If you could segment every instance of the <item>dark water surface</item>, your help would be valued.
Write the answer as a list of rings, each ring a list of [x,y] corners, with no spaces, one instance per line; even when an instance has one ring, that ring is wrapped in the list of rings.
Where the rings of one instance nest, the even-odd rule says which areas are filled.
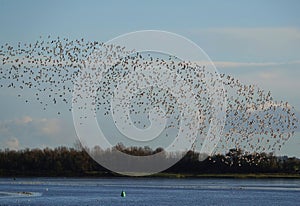
[[[91,205],[156,205],[154,206],[165,205],[179,206],[186,205],[286,205],[300,205],[300,180],[278,179],[192,179],[135,178],[94,178],[96,179],[88,178],[81,179],[71,178],[18,178],[15,180],[7,178],[0,178],[0,205],[46,205],[79,205],[77,206]],[[122,190],[126,191],[126,198],[120,196]]]

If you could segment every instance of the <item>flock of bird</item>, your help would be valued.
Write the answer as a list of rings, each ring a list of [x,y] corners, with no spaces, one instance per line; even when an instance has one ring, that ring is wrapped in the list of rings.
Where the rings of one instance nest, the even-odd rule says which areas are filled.
[[[53,38],[49,36],[45,38],[41,37],[35,43],[18,43],[13,46],[7,43],[0,48],[1,65],[0,69],[1,87],[14,88],[20,91],[19,97],[23,96],[22,91],[27,88],[34,94],[35,100],[26,99],[24,102],[37,101],[45,111],[52,104],[67,104],[72,111],[72,95],[74,95],[74,86],[92,95],[95,112],[102,118],[109,117],[121,111],[129,110],[129,117],[125,121],[129,121],[138,128],[145,129],[149,126],[149,111],[158,107],[163,109],[167,120],[165,131],[161,134],[169,140],[181,130],[194,127],[190,124],[181,126],[182,118],[188,119],[193,117],[181,115],[180,110],[189,106],[194,100],[196,104],[187,111],[192,114],[199,114],[198,121],[199,125],[194,137],[185,137],[193,145],[192,149],[200,151],[208,131],[212,128],[210,124],[215,116],[215,106],[220,107],[226,106],[225,114],[226,118],[222,136],[215,146],[215,153],[225,154],[227,158],[226,163],[231,164],[231,157],[228,151],[233,148],[240,150],[241,162],[255,163],[253,159],[245,159],[245,154],[277,152],[294,133],[297,127],[298,121],[296,117],[294,108],[286,102],[273,100],[271,93],[263,90],[254,85],[246,85],[230,75],[221,74],[220,76],[204,67],[208,65],[198,65],[194,63],[180,61],[175,57],[151,54],[146,52],[142,53],[136,53],[118,45],[108,45],[103,43],[87,41],[83,39],[72,40],[65,38]],[[129,100],[130,104],[119,105],[119,109],[124,106],[124,110],[111,109],[111,104],[116,96],[120,96],[120,92],[123,97]],[[118,85],[126,80],[124,89],[130,92],[119,91]],[[211,88],[222,85],[222,89],[214,91],[221,94],[212,93]],[[176,93],[169,88],[162,87],[169,84],[176,88]],[[73,98],[73,103],[83,96],[78,95]],[[125,79],[130,75],[135,78],[131,80]],[[102,80],[95,83],[89,83],[93,80]],[[85,109],[90,106],[85,104],[81,109]],[[192,91],[193,97],[187,91]],[[218,102],[216,106],[213,101]],[[163,85],[160,81],[165,81]]]

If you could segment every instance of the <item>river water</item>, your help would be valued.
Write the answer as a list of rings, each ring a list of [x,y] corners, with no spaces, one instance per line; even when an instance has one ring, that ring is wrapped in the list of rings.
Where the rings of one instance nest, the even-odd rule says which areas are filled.
[[[166,205],[178,206],[187,205],[289,205],[300,205],[300,180],[282,179],[176,179],[154,178],[19,178],[15,179],[7,178],[0,178],[0,205],[46,205],[76,205],[80,206],[99,205],[129,205],[155,205],[153,206]],[[126,191],[126,197],[120,196],[122,190]]]

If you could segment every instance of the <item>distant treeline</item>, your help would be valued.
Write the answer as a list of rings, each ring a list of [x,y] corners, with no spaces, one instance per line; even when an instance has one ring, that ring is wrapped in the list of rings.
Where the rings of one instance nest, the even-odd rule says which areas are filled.
[[[76,176],[80,177],[89,176],[112,176],[116,175],[100,165],[91,158],[85,150],[63,147],[59,147],[54,149],[29,149],[14,151],[6,149],[0,151],[0,176],[4,177],[25,176]],[[269,173],[299,174],[300,164],[300,159],[284,157],[277,157],[270,154],[251,154],[243,156],[240,150],[232,149],[225,155],[216,155],[208,158],[203,161],[198,161],[199,157],[198,153],[190,151],[178,162],[162,173],[185,174],[190,174],[194,175],[203,174],[242,174],[255,173],[260,174],[265,173]],[[135,147],[128,148],[117,146],[114,148],[129,154],[140,156],[148,155],[164,151],[159,148],[153,151],[147,147],[143,148]],[[101,155],[110,155],[112,151],[101,151]],[[167,154],[164,158],[169,158]]]

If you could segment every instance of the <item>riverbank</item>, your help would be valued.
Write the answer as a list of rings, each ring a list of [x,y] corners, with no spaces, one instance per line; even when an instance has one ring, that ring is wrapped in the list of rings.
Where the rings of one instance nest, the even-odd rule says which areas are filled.
[[[136,178],[168,178],[172,179],[189,178],[196,178],[203,179],[207,178],[240,179],[300,179],[300,174],[275,173],[257,173],[237,174],[233,173],[229,174],[194,174],[172,173],[158,173],[150,175],[142,174],[128,174],[128,176],[116,173],[110,172],[98,172],[94,171],[96,172],[91,172],[79,175],[61,175],[57,176],[53,175],[32,175],[20,174],[12,176],[13,175],[4,175],[0,176],[0,178],[14,178],[12,179],[20,178],[24,178],[28,177],[29,178],[36,177],[65,178],[63,177],[80,178],[129,178],[127,177]]]
[[[271,174],[255,174],[251,173],[247,174],[179,174],[163,173],[160,173],[152,175],[149,177],[155,177],[174,178],[225,178],[244,179],[264,179],[273,178],[292,179],[300,179],[300,174],[275,174],[277,173]]]

